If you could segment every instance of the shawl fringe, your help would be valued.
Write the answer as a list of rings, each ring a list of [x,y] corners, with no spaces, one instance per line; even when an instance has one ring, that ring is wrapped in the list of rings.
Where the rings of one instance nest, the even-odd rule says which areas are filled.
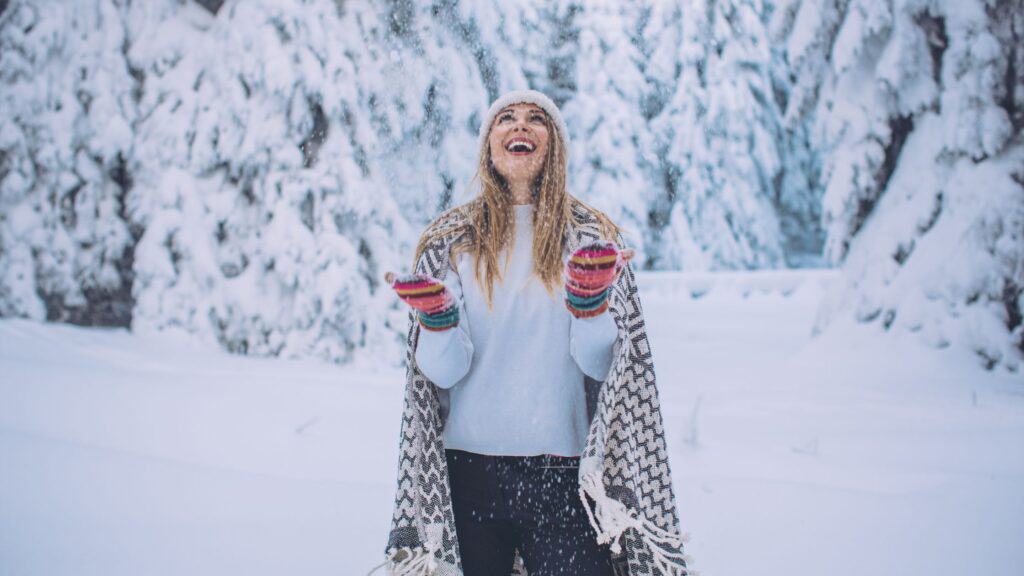
[[[664,530],[642,517],[622,503],[606,494],[602,478],[602,469],[592,466],[581,466],[581,473],[579,481],[579,496],[587,513],[589,522],[597,534],[598,543],[609,544],[613,554],[621,554],[620,536],[630,528],[634,528],[653,558],[654,565],[666,576],[698,576],[697,572],[688,570],[687,563],[691,560],[690,556],[681,552],[683,543],[689,540],[687,532],[680,536]],[[593,507],[588,501],[588,497],[594,501]],[[587,462],[594,462],[593,458]]]
[[[424,548],[410,549],[412,548],[399,548],[393,552],[393,557],[397,557],[400,552],[408,551],[408,553],[403,559],[394,561],[388,568],[388,576],[429,576],[434,573],[437,565],[435,556]]]
[[[416,547],[403,546],[390,550],[385,561],[372,569],[366,576],[370,576],[386,565],[387,576],[437,576],[449,574],[459,574],[457,569],[447,563],[439,561],[432,551],[421,545]],[[445,569],[439,569],[441,564],[445,564]]]

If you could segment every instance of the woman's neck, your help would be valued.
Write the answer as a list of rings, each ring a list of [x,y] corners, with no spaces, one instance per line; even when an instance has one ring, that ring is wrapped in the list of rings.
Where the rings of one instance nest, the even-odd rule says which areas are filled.
[[[523,180],[519,180],[517,181],[511,181],[509,187],[513,204],[517,205],[532,204],[533,200],[529,181]]]

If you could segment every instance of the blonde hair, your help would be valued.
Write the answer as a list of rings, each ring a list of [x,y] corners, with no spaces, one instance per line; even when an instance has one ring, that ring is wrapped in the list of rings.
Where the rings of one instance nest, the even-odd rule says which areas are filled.
[[[595,216],[604,239],[618,239],[621,229],[599,210],[585,203],[567,192],[567,150],[558,130],[553,128],[550,118],[545,111],[545,121],[549,128],[549,144],[542,170],[533,184],[533,191],[535,204],[533,227],[533,271],[550,295],[562,287],[562,255],[564,248],[564,234],[570,221],[581,224],[574,210]],[[477,197],[458,208],[466,218],[469,233],[461,235],[461,240],[451,247],[450,259],[454,260],[461,253],[468,252],[474,256],[476,282],[482,289],[489,309],[492,308],[493,287],[495,279],[503,281],[498,264],[501,253],[510,249],[514,222],[512,198],[504,178],[496,171],[492,163],[489,139],[485,138],[479,151],[477,171],[474,179],[480,182],[480,191]],[[441,226],[431,225],[420,239],[414,258],[414,265],[429,244],[451,230]]]

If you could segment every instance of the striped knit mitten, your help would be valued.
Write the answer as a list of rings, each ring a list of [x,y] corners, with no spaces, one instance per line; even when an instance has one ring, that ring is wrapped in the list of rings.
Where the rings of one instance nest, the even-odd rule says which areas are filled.
[[[624,264],[615,242],[602,240],[585,244],[572,253],[565,265],[566,291],[565,305],[576,318],[587,318],[596,316],[607,310],[610,287],[617,278],[619,272]]]
[[[457,326],[459,322],[459,311],[455,301],[447,287],[441,281],[424,274],[408,274],[396,278],[391,286],[395,291],[400,299],[408,304],[416,310],[418,321],[423,328],[432,331],[442,331]]]

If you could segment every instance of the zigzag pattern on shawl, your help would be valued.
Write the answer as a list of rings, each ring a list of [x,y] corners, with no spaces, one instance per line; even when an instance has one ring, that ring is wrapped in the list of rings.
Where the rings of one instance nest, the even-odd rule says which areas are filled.
[[[687,537],[680,533],[651,355],[632,266],[626,266],[610,293],[609,308],[620,328],[612,368],[598,395],[597,407],[581,458],[579,492],[600,542],[611,544],[619,576],[691,576],[681,545]],[[437,388],[415,367],[414,352],[420,330],[410,311],[406,353],[407,381],[400,435],[400,449],[395,503],[384,563],[390,576],[463,576],[448,481]],[[465,216],[454,207],[435,219],[427,233],[437,230],[443,235],[423,251],[414,271],[442,279],[447,272],[449,247],[465,230]],[[581,225],[566,232],[567,250],[600,237],[595,216],[577,204],[573,211]],[[509,576],[528,576],[518,549]],[[623,245],[621,234],[616,240]]]
[[[598,535],[599,542],[611,544],[613,554],[625,554],[629,576],[697,576],[686,566],[691,559],[683,552],[683,544],[689,537],[680,531],[652,357],[634,273],[631,266],[627,266],[611,289],[609,309],[622,329],[620,343],[629,345],[618,352],[598,398],[599,406],[581,457],[580,493]],[[593,507],[587,502],[587,496],[595,501]],[[623,246],[621,235],[617,240]]]

